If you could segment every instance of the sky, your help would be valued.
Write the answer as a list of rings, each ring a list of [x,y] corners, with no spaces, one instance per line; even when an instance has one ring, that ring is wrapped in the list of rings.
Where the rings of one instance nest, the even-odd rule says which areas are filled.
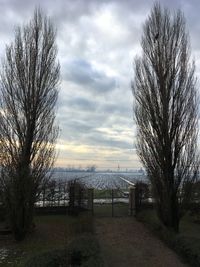
[[[5,45],[14,40],[14,30],[16,26],[25,24],[32,18],[35,7],[40,6],[44,13],[50,16],[57,30],[57,36],[56,41],[58,49],[58,58],[61,68],[61,79],[59,87],[59,96],[56,110],[57,114],[56,120],[60,130],[59,136],[56,147],[57,157],[55,164],[58,167],[74,167],[83,168],[89,165],[95,165],[99,170],[114,169],[120,168],[121,170],[138,168],[142,166],[137,156],[135,145],[135,139],[136,129],[133,117],[133,97],[131,89],[131,82],[134,78],[133,66],[134,58],[141,53],[140,43],[143,24],[149,14],[154,2],[150,0],[114,0],[42,0],[34,0],[30,1],[24,0],[0,0],[0,57],[4,57]],[[167,7],[173,12],[178,8],[184,12],[190,37],[192,56],[196,63],[196,76],[200,78],[200,0],[169,0],[160,1],[161,5]]]

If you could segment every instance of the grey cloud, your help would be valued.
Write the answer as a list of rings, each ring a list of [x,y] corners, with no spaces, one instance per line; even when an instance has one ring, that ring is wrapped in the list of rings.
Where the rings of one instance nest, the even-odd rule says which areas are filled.
[[[89,143],[90,145],[101,146],[111,147],[125,149],[131,149],[133,146],[133,144],[125,141],[120,141],[109,138],[106,136],[101,135],[103,134],[98,134],[96,133],[95,135],[91,135],[89,141]]]
[[[110,128],[115,125],[116,125],[114,132],[116,132],[116,138],[122,134],[124,127],[131,127],[131,121],[130,117],[125,114],[118,114],[116,117],[116,114],[107,110],[98,108],[98,110],[90,111],[86,109],[73,109],[69,107],[63,107],[60,111],[57,117],[63,123],[60,126],[62,131],[61,134],[66,140],[73,141],[77,142],[78,141],[84,144],[97,146],[116,147],[125,149],[126,148],[132,148],[133,145],[122,140],[122,141],[115,140],[105,131],[100,128]],[[117,127],[122,128],[117,130]],[[112,105],[112,109],[114,108]]]
[[[131,127],[130,118],[122,118],[114,116],[102,114],[98,114],[93,115],[92,113],[88,114],[80,112],[79,117],[77,112],[76,116],[71,117],[72,113],[69,114],[62,117],[62,135],[68,140],[73,141],[77,141],[83,144],[98,146],[114,147],[123,148],[123,149],[128,148],[132,148],[133,144],[126,141],[119,141],[109,135],[106,131],[102,131],[101,128],[110,128],[115,125],[118,127],[121,127],[121,129],[115,129],[116,134],[116,138],[120,136],[123,132],[123,127]]]
[[[84,60],[77,59],[68,63],[63,67],[67,69],[65,71],[64,78],[80,85],[86,89],[94,93],[98,93],[100,94],[109,92],[116,88],[116,82],[114,78],[108,77],[105,73],[101,71],[97,71],[90,63]]]
[[[83,134],[91,132],[94,128],[94,126],[83,121],[76,120],[74,119],[70,119],[72,120],[68,121],[62,125],[66,128],[63,128],[67,131],[66,134],[69,133],[76,137],[79,136],[79,137]]]
[[[81,140],[83,141],[83,138],[87,138],[87,136],[92,132],[94,135],[97,127],[102,127],[107,120],[107,119],[104,114],[100,114],[90,111],[88,112],[84,110],[77,110],[64,108],[59,112],[57,116],[57,120],[61,122],[60,127],[62,131],[62,138]]]
[[[66,97],[60,97],[58,101],[58,104],[59,108],[64,107],[66,107],[70,109],[79,110],[80,112],[85,111],[94,111],[97,107],[98,105],[96,101],[93,101],[87,98],[79,97],[70,97],[64,98]]]
[[[93,125],[93,128],[106,127],[108,128],[115,124],[120,126],[124,126],[132,124],[132,107],[124,103],[105,103],[105,100],[91,100],[79,97],[74,97],[63,100],[60,100],[58,112],[58,120],[62,122],[62,127],[66,129],[71,128],[70,132],[73,132],[73,128],[74,124],[70,124],[70,121],[83,122],[90,127]],[[77,127],[79,126],[78,133],[82,134],[82,124],[78,123],[75,130],[77,131]]]
[[[27,23],[33,13],[35,6],[40,6],[53,20],[57,28],[57,34],[58,54],[61,65],[62,76],[63,82],[59,97],[58,106],[58,114],[57,119],[62,130],[61,135],[62,139],[88,145],[109,147],[110,148],[129,149],[133,148],[133,144],[127,141],[130,137],[123,141],[111,137],[103,128],[111,129],[115,128],[116,135],[124,134],[121,129],[126,128],[131,130],[133,126],[132,97],[130,93],[130,80],[133,79],[132,66],[133,57],[139,50],[142,31],[142,25],[149,13],[154,1],[138,0],[59,0],[35,0],[31,1],[23,0],[0,0],[1,15],[0,20],[0,31],[1,37],[0,54],[4,53],[3,43],[13,40],[14,34],[13,30],[16,24]],[[162,5],[172,9],[181,8],[185,14],[186,20],[191,37],[193,53],[199,56],[200,50],[200,35],[198,35],[200,28],[199,18],[200,0],[186,1],[188,0],[166,0],[161,2]],[[101,15],[108,10],[119,28],[114,37],[107,32],[106,25],[111,32],[115,25],[110,25],[109,20],[105,23],[104,28],[99,30],[94,21],[97,15]],[[200,69],[199,61],[197,61],[197,69]],[[116,81],[121,84],[117,89]],[[114,73],[111,78],[109,73]],[[101,66],[98,69],[93,66]]]
[[[121,116],[126,116],[130,114],[131,112],[131,107],[124,103],[120,104],[122,103],[105,103],[107,104],[103,104],[101,107],[102,110],[109,115],[110,114],[117,114]]]
[[[71,141],[79,142],[79,143],[96,147],[101,146],[113,148],[129,149],[133,148],[133,143],[130,143],[124,140],[124,141],[115,140],[105,133],[100,132],[99,130],[95,129],[94,125],[81,121],[75,120],[72,119],[62,126],[64,126],[64,127],[61,134],[64,134],[66,140]],[[121,131],[117,130],[118,136],[119,136],[121,132]]]

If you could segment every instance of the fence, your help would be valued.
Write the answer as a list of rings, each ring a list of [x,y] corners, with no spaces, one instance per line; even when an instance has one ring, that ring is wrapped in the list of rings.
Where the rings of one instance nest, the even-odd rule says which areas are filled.
[[[67,213],[72,214],[78,213],[79,211],[84,209],[88,209],[88,191],[86,187],[82,184],[76,180],[68,182],[58,181],[52,180],[40,190],[40,193],[37,200],[35,204],[35,209],[37,214],[46,214],[50,213],[57,214],[63,214]]]
[[[126,216],[135,214],[135,188],[130,186],[128,191],[123,190],[119,189],[109,189],[99,190],[91,188],[87,188],[77,180],[70,181],[66,182],[53,180],[49,182],[46,186],[42,188],[39,196],[35,205],[35,209],[37,214],[77,214],[81,210],[86,210],[90,211],[93,215],[98,216]]]
[[[135,192],[134,187],[130,187],[128,191],[124,191],[120,189],[116,189],[96,190],[94,188],[93,197],[93,214],[100,217],[103,216],[110,216],[114,217],[125,216],[134,215],[135,213]]]
[[[68,184],[69,183],[60,181],[56,182],[55,180],[51,180],[48,184],[44,186],[40,189],[40,193],[35,204],[36,207],[44,207],[63,206],[67,206],[69,201],[68,186]]]

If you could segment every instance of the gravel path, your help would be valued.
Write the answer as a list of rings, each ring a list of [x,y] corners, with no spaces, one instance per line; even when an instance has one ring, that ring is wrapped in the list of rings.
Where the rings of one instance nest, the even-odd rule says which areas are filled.
[[[183,264],[176,254],[157,238],[153,236],[151,232],[141,223],[137,222],[135,219],[130,217],[128,218],[122,217],[124,218],[95,218],[95,227],[97,236],[99,240],[102,251],[103,257],[107,267],[175,267],[186,267],[187,265]]]

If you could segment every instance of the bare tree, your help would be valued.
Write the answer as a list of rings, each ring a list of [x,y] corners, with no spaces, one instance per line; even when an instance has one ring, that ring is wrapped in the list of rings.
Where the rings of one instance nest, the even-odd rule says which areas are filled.
[[[16,239],[19,240],[24,238],[32,223],[34,203],[40,186],[45,180],[54,162],[55,154],[54,150],[55,142],[57,137],[58,129],[55,125],[55,106],[58,94],[57,86],[59,81],[59,65],[56,61],[57,50],[55,42],[56,33],[51,22],[40,10],[36,9],[33,18],[30,23],[20,28],[16,29],[14,42],[10,45],[6,47],[6,55],[1,68],[1,93],[0,134],[1,158],[1,170],[0,185],[1,195],[9,213],[10,222]]]
[[[185,28],[185,20],[181,11],[177,11],[172,17],[168,9],[162,9],[159,4],[155,4],[149,17],[143,27],[143,35],[141,43],[142,47],[142,57],[135,59],[135,77],[132,87],[135,100],[135,117],[138,130],[137,135],[138,139],[138,153],[141,160],[146,169],[149,178],[151,182],[159,217],[165,226],[178,232],[180,219],[183,213],[183,208],[190,199],[192,184],[197,175],[198,168],[197,147],[198,121],[198,115],[196,81],[194,74],[194,63],[190,63],[190,57],[188,39],[188,35]]]

